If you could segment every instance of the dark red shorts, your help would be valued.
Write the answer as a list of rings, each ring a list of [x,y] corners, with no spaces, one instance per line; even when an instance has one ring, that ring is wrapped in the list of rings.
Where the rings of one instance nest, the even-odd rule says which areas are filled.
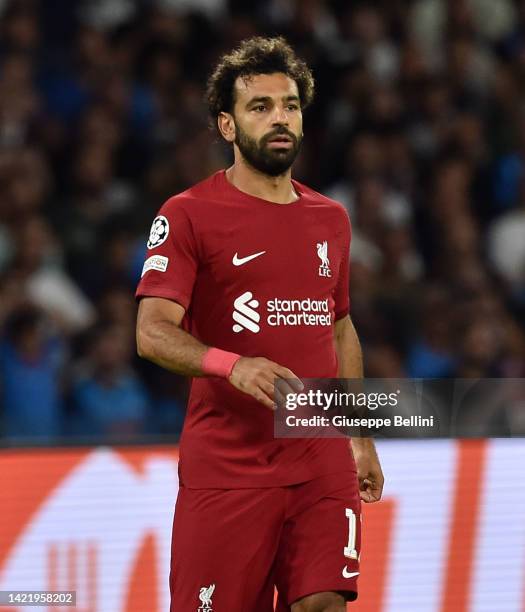
[[[187,489],[181,485],[176,505],[173,532],[170,581],[171,595],[171,612],[270,612],[274,610],[274,586],[279,592],[277,611],[284,612],[298,599],[317,592],[341,591],[350,602],[357,597],[358,558],[361,540],[361,520],[359,490],[355,471],[324,476],[305,483],[283,487],[256,489]]]

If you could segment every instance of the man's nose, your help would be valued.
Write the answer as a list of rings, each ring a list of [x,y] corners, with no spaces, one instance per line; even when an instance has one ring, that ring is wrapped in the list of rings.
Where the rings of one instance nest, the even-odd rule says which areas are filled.
[[[275,125],[288,125],[289,122],[287,112],[286,114],[285,108],[277,105],[273,108],[272,123]]]

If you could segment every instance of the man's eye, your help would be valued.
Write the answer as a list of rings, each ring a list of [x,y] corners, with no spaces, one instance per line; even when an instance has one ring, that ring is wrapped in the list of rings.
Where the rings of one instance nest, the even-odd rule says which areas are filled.
[[[290,110],[295,111],[299,109],[299,106],[295,104],[292,104],[288,105],[288,110]]]
[[[264,105],[258,105],[252,109],[261,112],[265,110],[266,110],[266,106]]]

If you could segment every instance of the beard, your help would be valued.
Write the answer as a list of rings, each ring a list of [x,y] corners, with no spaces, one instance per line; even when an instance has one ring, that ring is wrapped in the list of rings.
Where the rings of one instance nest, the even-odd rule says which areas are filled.
[[[259,172],[274,177],[284,174],[293,164],[300,150],[302,139],[302,135],[298,137],[285,128],[279,128],[263,137],[258,141],[250,136],[235,122],[236,130],[236,135],[235,142],[246,162]],[[268,147],[268,141],[280,135],[287,135],[291,140],[293,145],[289,148],[272,148]]]

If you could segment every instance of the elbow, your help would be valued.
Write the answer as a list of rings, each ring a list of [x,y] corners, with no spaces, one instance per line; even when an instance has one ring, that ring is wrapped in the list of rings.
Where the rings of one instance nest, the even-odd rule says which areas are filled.
[[[148,335],[143,328],[137,328],[136,339],[136,348],[138,356],[143,359],[150,360],[152,359],[153,354],[152,350],[153,348],[151,340]]]

